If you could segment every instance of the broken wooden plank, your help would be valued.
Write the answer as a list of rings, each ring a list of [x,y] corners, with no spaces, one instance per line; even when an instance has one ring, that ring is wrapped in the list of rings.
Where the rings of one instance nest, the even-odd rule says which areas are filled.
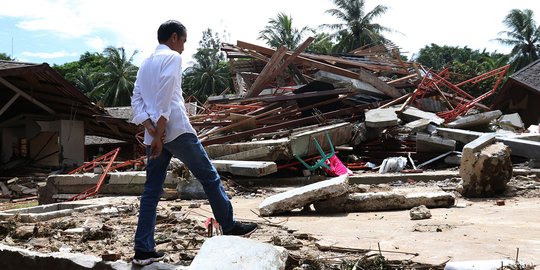
[[[279,63],[280,59],[277,61],[278,65],[274,68],[270,67],[268,70],[266,67],[270,66],[274,55],[270,60],[252,86],[246,94],[246,97],[256,96],[263,90],[265,85],[270,81],[276,78],[279,74],[283,72],[285,68],[289,66],[301,52],[305,50],[314,39],[313,37],[309,37],[289,56],[285,59],[283,63]],[[282,58],[281,53],[281,49],[285,47],[283,46],[275,53],[278,53],[278,57]],[[275,66],[275,63],[271,64]]]
[[[403,95],[399,90],[387,84],[379,79],[375,76],[368,72],[364,70],[360,69],[358,73],[345,69],[334,66],[318,61],[303,56],[299,56],[294,59],[294,63],[301,64],[313,67],[322,70],[344,76],[355,79],[358,79],[370,84],[385,94],[393,98],[399,97]],[[256,45],[241,41],[237,41],[237,46],[248,49],[254,50],[260,53],[268,55],[272,55],[275,51],[275,50]]]

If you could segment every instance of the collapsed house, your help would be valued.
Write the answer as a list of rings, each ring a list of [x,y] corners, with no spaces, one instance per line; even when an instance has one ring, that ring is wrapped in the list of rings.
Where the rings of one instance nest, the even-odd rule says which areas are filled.
[[[536,105],[540,103],[540,60],[537,60],[511,75],[509,77],[507,81],[504,85],[501,90],[502,93],[496,101],[493,107],[499,109],[503,112],[509,114],[514,113],[518,113],[526,126],[537,125],[540,121],[540,107]]]
[[[136,143],[134,135],[137,131],[136,127],[123,119],[114,118],[103,109],[95,105],[82,93],[67,81],[47,64],[36,64],[16,62],[0,61],[0,101],[3,105],[0,112],[1,153],[0,170],[16,169],[29,164],[54,168],[81,166],[88,159],[85,155],[85,136],[90,135],[110,138],[128,142]]]

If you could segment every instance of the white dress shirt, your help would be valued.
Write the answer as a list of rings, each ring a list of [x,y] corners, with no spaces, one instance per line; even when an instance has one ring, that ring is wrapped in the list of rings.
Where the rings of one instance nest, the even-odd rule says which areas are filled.
[[[162,116],[167,120],[165,132],[165,143],[170,142],[180,135],[187,132],[197,134],[191,125],[187,116],[181,87],[182,77],[182,59],[179,53],[170,49],[167,45],[159,44],[152,55],[143,61],[137,75],[137,77],[134,87],[131,103],[133,111],[133,123],[140,124],[149,118],[156,125],[158,119]],[[153,138],[145,129],[144,144],[151,145]]]

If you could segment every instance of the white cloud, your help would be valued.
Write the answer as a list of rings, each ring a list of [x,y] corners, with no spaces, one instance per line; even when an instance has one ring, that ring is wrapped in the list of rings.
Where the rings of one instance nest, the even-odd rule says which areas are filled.
[[[90,47],[93,49],[95,49],[97,51],[102,51],[108,45],[106,41],[100,37],[95,36],[97,37],[92,37],[87,39],[85,43]]]
[[[57,52],[48,53],[44,52],[22,52],[21,54],[28,57],[33,57],[45,59],[50,59],[66,57],[73,56],[77,56],[78,54],[73,52],[59,51]]]
[[[252,0],[237,0],[232,4],[223,1],[213,0],[184,1],[170,0],[142,1],[82,0],[17,0],[3,5],[0,9],[0,17],[9,17],[17,20],[17,26],[28,31],[38,31],[55,36],[81,38],[81,51],[92,49],[99,51],[108,46],[124,47],[128,51],[138,50],[140,53],[136,57],[135,64],[139,64],[143,57],[150,54],[157,44],[156,33],[158,26],[167,19],[177,19],[188,28],[188,41],[183,55],[187,64],[196,50],[203,31],[208,28],[221,33],[225,31],[229,34],[230,39],[224,41],[235,44],[237,40],[266,45],[256,38],[270,18],[274,18],[280,11],[292,16],[294,26],[298,28],[308,26],[316,28],[322,24],[335,23],[336,19],[323,12],[334,7],[332,0],[312,0],[308,5],[306,1],[273,0],[271,7],[260,9],[255,12],[243,12],[238,7],[254,5]],[[375,22],[400,32],[388,35],[402,50],[412,54],[429,43],[436,43],[440,45],[465,46],[475,49],[501,50],[497,43],[492,41],[499,31],[505,30],[502,21],[511,8],[530,8],[540,17],[540,1],[520,0],[507,1],[499,0],[456,0],[452,1],[402,0],[366,0],[367,12],[379,3],[391,8]],[[62,51],[62,45],[59,41],[58,47],[47,48],[52,51]]]

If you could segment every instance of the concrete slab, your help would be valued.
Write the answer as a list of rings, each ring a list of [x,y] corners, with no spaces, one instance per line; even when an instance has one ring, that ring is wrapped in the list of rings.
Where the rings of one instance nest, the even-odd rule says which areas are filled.
[[[290,135],[290,153],[292,154],[291,159],[294,159],[294,155],[301,157],[316,155],[320,154],[315,145],[314,140],[315,138],[323,150],[329,152],[330,150],[330,145],[326,134],[327,132],[333,145],[336,146],[350,143],[352,139],[352,125],[349,123],[340,123],[331,125],[323,126],[311,129],[306,131],[296,132]]]
[[[249,150],[228,155],[217,157],[214,159],[221,160],[245,160],[243,161],[257,160],[262,161],[266,157],[272,154],[273,150],[274,152],[274,147],[270,146],[266,146],[258,148]]]
[[[508,126],[512,128],[524,129],[525,127],[523,122],[519,114],[518,113],[514,113],[512,114],[507,114],[503,115],[498,119],[498,123],[503,126]]]
[[[365,113],[365,122],[367,127],[376,128],[395,126],[399,124],[399,119],[395,112],[395,109],[391,108],[385,109],[376,109],[370,110]]]
[[[218,171],[224,172],[228,172],[234,175],[258,177],[268,175],[277,172],[277,167],[276,163],[272,162],[262,161],[248,161],[226,160],[212,160],[212,164],[215,166]]]
[[[332,178],[332,179],[319,182],[271,196],[265,199],[258,207],[261,215],[268,216],[286,212],[305,206],[317,201],[339,196],[346,193],[348,191],[348,187],[347,183],[348,179],[347,175]]]
[[[70,215],[74,212],[78,212],[90,209],[101,209],[107,206],[106,204],[89,204],[84,202],[76,204],[72,203],[60,203],[44,205],[19,209],[8,210],[0,212],[0,220],[4,220],[13,219],[17,220],[21,222],[33,222],[44,221],[56,218]]]
[[[256,269],[279,270],[284,270],[288,254],[287,250],[284,248],[236,236],[216,236],[206,240],[203,244],[190,266],[189,270],[249,270]]]
[[[501,135],[497,133],[496,141],[501,142],[508,146],[512,149],[512,155],[524,157],[532,159],[540,159],[540,142],[529,140],[522,139],[518,139],[511,137]],[[459,141],[465,144],[469,143],[486,133],[470,131],[466,130],[445,128],[438,128],[436,133],[441,136]]]
[[[431,120],[427,119],[420,119],[413,121],[406,124],[405,123],[405,127],[411,129],[411,131],[412,133],[421,132],[425,131],[427,127],[431,122]]]
[[[61,269],[84,270],[127,270],[131,269],[150,270],[186,270],[187,268],[182,266],[178,266],[162,263],[154,263],[146,267],[133,266],[129,263],[122,261],[108,262],[104,261],[100,258],[94,256],[77,253],[62,252],[44,253],[18,248],[0,244],[0,269],[7,270],[33,269],[37,270],[46,269]]]
[[[219,144],[206,146],[205,149],[208,155],[212,159],[217,159],[222,156],[226,156],[261,148],[266,147],[274,150],[266,156],[258,159],[260,161],[273,161],[281,159],[288,159],[293,158],[288,151],[290,142],[289,138],[279,138],[281,139],[269,140],[261,140],[246,142],[226,144]]]
[[[400,118],[407,122],[416,121],[414,120],[423,119],[428,119],[432,123],[439,125],[443,124],[445,120],[436,115],[435,113],[427,112],[420,110],[414,107],[408,106],[407,108],[400,113]]]
[[[425,134],[426,133],[418,133],[416,136],[416,148],[417,152],[444,153],[442,152],[454,151],[456,146],[456,141],[451,139],[446,139],[438,136]]]
[[[500,117],[503,113],[499,110],[491,111],[483,113],[476,114],[462,117],[447,124],[447,127],[452,128],[466,128],[484,125],[488,124],[492,121]]]
[[[421,173],[402,173],[388,174],[370,173],[356,174],[349,176],[349,180],[348,180],[350,184],[381,184],[395,182],[397,181],[406,182],[410,179],[419,182],[440,181],[445,180],[450,178],[459,177],[459,171],[453,171],[447,170],[445,171],[425,171]]]
[[[353,193],[323,201],[317,202],[314,205],[316,210],[325,213],[343,213],[373,211],[378,211],[401,210],[410,209],[417,206],[424,205],[429,208],[450,207],[455,204],[455,198],[454,194],[435,189],[418,188],[410,189],[397,188],[390,191],[358,193]]]

